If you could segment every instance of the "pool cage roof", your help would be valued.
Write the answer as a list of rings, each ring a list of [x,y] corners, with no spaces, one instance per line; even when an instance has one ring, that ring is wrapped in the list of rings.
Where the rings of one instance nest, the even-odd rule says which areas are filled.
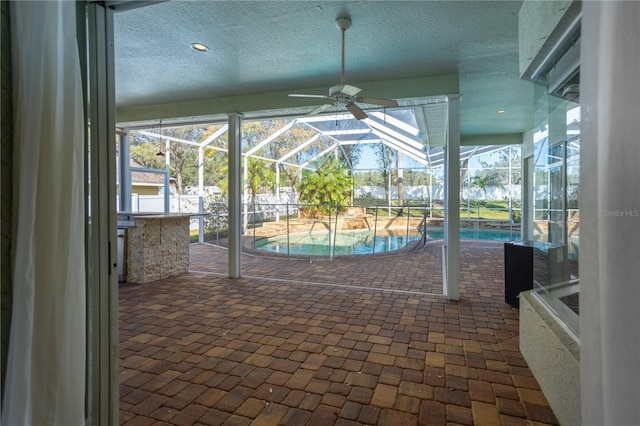
[[[383,109],[367,109],[367,118],[360,120],[338,108],[323,115],[289,116],[285,115],[249,114],[243,115],[243,122],[276,120],[280,127],[271,129],[271,134],[262,134],[260,139],[249,143],[243,138],[242,156],[294,167],[301,169],[313,169],[314,162],[338,150],[344,151],[344,146],[355,145],[383,144],[412,159],[422,167],[432,168],[444,165],[448,112],[446,96],[405,100],[400,107]],[[133,127],[129,128],[151,139],[166,140],[190,145],[199,148],[227,152],[226,135],[229,126],[218,117],[217,123],[221,126],[212,134],[202,141],[182,139],[164,134],[160,124],[150,128]],[[487,145],[483,146],[460,146],[461,162],[473,156],[496,151],[504,147],[503,145]],[[286,138],[290,141],[284,152],[272,147]],[[179,123],[174,121],[164,128],[196,126],[192,123]],[[209,122],[201,121],[196,125],[216,124],[216,119]]]

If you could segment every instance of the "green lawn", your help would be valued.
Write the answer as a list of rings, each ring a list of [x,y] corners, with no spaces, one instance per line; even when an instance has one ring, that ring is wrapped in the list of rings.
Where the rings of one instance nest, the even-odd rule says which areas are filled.
[[[509,220],[509,205],[508,201],[498,200],[473,200],[468,203],[466,202],[461,202],[460,211],[460,217],[463,219],[469,217],[470,219],[499,220]],[[519,203],[512,203],[512,210],[515,210],[517,216],[519,213]]]

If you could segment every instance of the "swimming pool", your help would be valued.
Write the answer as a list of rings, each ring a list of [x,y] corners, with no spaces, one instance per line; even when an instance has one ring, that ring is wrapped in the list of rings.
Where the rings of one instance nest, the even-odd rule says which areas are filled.
[[[409,242],[421,239],[421,233],[411,232],[407,235],[406,231],[378,230],[374,239],[373,230],[354,230],[350,231],[338,231],[335,235],[328,232],[319,232],[290,234],[287,245],[287,236],[274,237],[257,241],[255,248],[264,251],[294,255],[315,256],[328,256],[359,255],[379,253],[393,251],[404,248]],[[501,241],[510,241],[520,239],[520,233],[516,231],[503,230],[467,229],[461,229],[460,234],[461,239],[467,239]],[[429,228],[427,232],[427,239],[442,239],[444,235],[444,228]]]

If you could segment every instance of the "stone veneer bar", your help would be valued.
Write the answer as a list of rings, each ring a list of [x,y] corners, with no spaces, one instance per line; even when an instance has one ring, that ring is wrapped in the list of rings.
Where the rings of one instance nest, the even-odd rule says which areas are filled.
[[[190,215],[183,215],[171,214],[167,215],[148,215],[135,217],[135,226],[128,228],[125,237],[126,281],[130,283],[146,283],[187,272],[189,263],[189,248],[190,240],[189,229]]]

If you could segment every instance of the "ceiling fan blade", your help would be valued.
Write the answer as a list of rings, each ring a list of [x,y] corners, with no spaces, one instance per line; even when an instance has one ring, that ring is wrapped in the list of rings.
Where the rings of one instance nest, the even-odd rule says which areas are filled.
[[[329,104],[325,104],[321,105],[310,112],[307,115],[311,116],[316,115],[324,111],[334,105],[335,104],[330,103]]]
[[[344,84],[341,91],[342,93],[347,95],[350,96],[354,96],[361,91],[361,89],[357,87],[345,84]]]
[[[311,98],[320,98],[325,99],[330,97],[325,95],[307,94],[290,94],[287,96],[292,97]]]
[[[361,97],[357,99],[358,102],[386,107],[395,107],[399,106],[397,101],[392,99],[385,99],[365,97]]]
[[[360,107],[352,103],[346,103],[346,108],[353,114],[356,119],[361,120],[367,118],[368,116]]]

